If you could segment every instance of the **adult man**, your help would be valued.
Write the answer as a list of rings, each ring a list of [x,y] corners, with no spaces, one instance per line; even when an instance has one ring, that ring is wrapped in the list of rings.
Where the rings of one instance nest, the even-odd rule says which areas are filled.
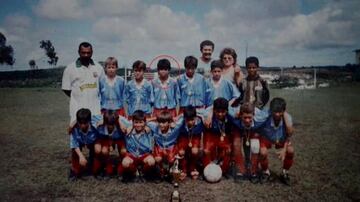
[[[213,42],[209,40],[205,40],[200,43],[200,50],[202,54],[200,58],[199,56],[198,72],[199,70],[204,72],[204,76],[206,77],[210,77],[210,64],[212,60],[212,58],[211,57],[215,46]]]
[[[76,112],[81,108],[86,108],[90,110],[92,115],[100,114],[100,100],[98,87],[100,78],[104,75],[104,71],[100,64],[96,63],[91,59],[93,51],[90,43],[86,42],[82,42],[79,46],[78,50],[79,58],[74,62],[68,65],[65,69],[63,74],[62,83],[62,89],[66,95],[70,97],[70,122],[76,121]]]

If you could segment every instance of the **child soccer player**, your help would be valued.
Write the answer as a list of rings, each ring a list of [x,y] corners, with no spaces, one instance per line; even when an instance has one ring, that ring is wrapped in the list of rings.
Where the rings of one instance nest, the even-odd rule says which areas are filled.
[[[160,59],[157,65],[158,74],[158,78],[154,79],[152,83],[154,94],[154,107],[153,116],[156,117],[163,111],[165,110],[169,111],[173,118],[177,115],[176,111],[176,107],[180,99],[180,95],[179,88],[177,84],[176,80],[169,77],[169,72],[171,68],[170,60],[164,59]]]
[[[269,92],[266,81],[259,76],[258,71],[259,66],[259,62],[258,58],[251,56],[246,59],[246,67],[248,75],[247,76],[239,85],[239,90],[241,94],[241,96],[238,101],[241,103],[249,102],[255,105],[255,107],[262,109],[267,103],[269,99]]]
[[[222,73],[223,63],[219,60],[215,60],[211,62],[211,71],[212,77],[213,78],[209,79],[210,86],[212,90],[212,101],[220,97],[226,98],[227,102],[228,100],[230,105],[233,103],[236,98],[240,96],[240,94],[237,88],[228,80],[222,78]]]
[[[211,90],[209,84],[205,80],[203,76],[195,72],[198,62],[196,58],[192,56],[187,56],[184,61],[185,71],[187,71],[178,78],[178,85],[180,89],[180,112],[183,112],[185,108],[190,105],[199,108],[203,108],[211,105]]]
[[[144,72],[146,69],[146,64],[142,61],[137,61],[133,62],[134,79],[127,83],[127,84],[125,88],[125,99],[127,103],[128,107],[128,116],[131,117],[135,110],[141,110],[145,113],[147,117],[150,117],[152,112],[152,104],[154,100],[153,94],[153,90],[152,86],[150,82],[144,79]]]
[[[116,58],[112,57],[108,57],[106,61],[105,62],[105,67],[106,77],[102,77],[100,80],[99,86],[100,90],[101,104],[102,112],[106,110],[113,110],[117,111],[118,115],[125,116],[125,111],[123,105],[124,99],[123,101],[124,96],[125,84],[124,79],[117,75],[116,76],[116,72],[118,68],[118,62]]]
[[[104,178],[107,179],[114,174],[113,168],[113,164],[110,158],[110,152],[114,150],[113,146],[116,146],[119,154],[119,159],[120,165],[122,159],[126,153],[126,151],[123,131],[121,129],[119,123],[119,119],[118,115],[115,111],[111,110],[106,110],[103,115],[103,120],[100,120],[97,124],[97,130],[99,134],[99,137],[95,144],[95,150],[98,155],[98,160],[94,162],[95,169],[98,174],[100,168],[105,165],[105,174]]]
[[[184,119],[185,120],[180,129],[180,133],[177,144],[179,150],[179,154],[182,159],[180,163],[182,171],[181,178],[184,179],[187,175],[189,170],[192,178],[196,180],[199,175],[199,173],[196,167],[198,161],[200,156],[200,152],[199,151],[201,139],[201,134],[203,131],[203,123],[201,118],[197,116],[196,108],[192,106],[189,106],[185,108],[183,115]]]
[[[126,173],[130,175],[129,177],[134,177],[137,171],[144,173],[147,176],[151,176],[155,164],[155,160],[152,154],[154,144],[153,135],[151,131],[147,132],[145,129],[146,124],[146,120],[145,113],[140,110],[135,110],[132,116],[132,127],[130,128],[128,127],[127,135],[125,137],[126,148],[127,152],[122,162],[122,166],[118,168],[118,174]],[[128,126],[130,125],[125,119],[121,119],[122,123]]]
[[[213,106],[213,110],[212,123],[209,129],[205,129],[204,134],[204,156],[203,163],[204,161],[204,166],[208,165],[212,161],[217,160],[221,160],[221,166],[224,176],[227,176],[229,169],[229,165],[232,148],[232,141],[234,137],[240,137],[239,131],[234,122],[234,118],[228,114],[228,106],[229,104],[226,98],[219,97],[214,101]],[[240,160],[243,158],[240,151],[239,156]]]
[[[286,101],[282,98],[274,98],[270,103],[270,110],[271,114],[265,123],[264,127],[261,129],[260,134],[262,135],[260,138],[260,162],[263,173],[262,174],[262,180],[267,181],[270,176],[270,171],[268,168],[268,150],[274,145],[276,149],[280,149],[279,153],[279,158],[283,163],[283,169],[280,178],[283,183],[290,185],[290,179],[288,173],[288,171],[292,165],[294,153],[294,149],[290,141],[290,138],[293,132],[292,120],[291,116],[287,113],[285,117],[284,113],[286,109]]]
[[[160,174],[161,180],[167,172],[165,170],[162,163],[166,162],[169,168],[172,166],[175,160],[175,156],[177,153],[177,146],[176,144],[183,121],[183,119],[181,116],[174,124],[172,114],[168,111],[161,111],[157,117],[157,122],[148,122],[147,124],[151,129],[154,135],[155,144],[154,153],[155,160],[158,165],[160,169]]]
[[[91,113],[89,109],[82,108],[77,111],[76,116],[76,124],[71,128],[70,133],[70,137],[71,159],[72,164],[69,177],[69,181],[75,181],[81,176],[87,165],[92,164],[94,153],[94,144],[97,138],[98,134],[96,129],[91,124]],[[88,161],[84,155],[82,151],[85,147],[89,149],[89,156],[92,158],[89,158],[90,163],[88,164]],[[95,170],[93,167],[93,175]]]

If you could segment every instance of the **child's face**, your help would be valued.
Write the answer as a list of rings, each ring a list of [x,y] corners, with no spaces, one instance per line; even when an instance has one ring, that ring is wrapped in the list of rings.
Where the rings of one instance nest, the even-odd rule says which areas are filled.
[[[211,58],[211,56],[213,52],[213,47],[208,45],[204,45],[206,46],[203,46],[202,51],[201,49],[202,57],[208,60],[212,59]]]
[[[192,78],[194,76],[196,68],[190,67],[188,67],[188,69],[187,67],[185,71],[187,72],[185,72],[187,77]]]
[[[160,130],[162,133],[166,133],[169,129],[170,125],[170,122],[166,121],[164,122],[159,122],[159,126]]]
[[[215,118],[221,121],[224,121],[227,113],[227,110],[221,109],[214,109],[214,112]]]
[[[159,78],[166,79],[168,78],[169,74],[169,70],[167,69],[160,69],[159,71],[158,69],[158,74]]]
[[[274,121],[277,122],[278,122],[282,119],[284,112],[272,112],[272,116]]]
[[[255,63],[249,63],[247,67],[248,76],[253,77],[255,77],[257,75],[258,67]]]
[[[89,122],[78,122],[79,127],[82,132],[85,133],[88,131],[90,125]]]
[[[142,80],[143,78],[144,73],[143,69],[137,68],[138,69],[134,69],[134,76],[135,80]]]
[[[133,120],[133,126],[136,132],[140,132],[144,130],[145,126],[145,121],[143,120]]]
[[[185,121],[186,125],[189,129],[194,127],[195,125],[195,118],[187,118]]]
[[[216,81],[220,80],[222,72],[222,69],[220,68],[215,68],[211,71],[213,80]]]
[[[116,73],[117,67],[115,63],[111,63],[107,64],[106,68],[106,72],[107,76],[111,78],[115,77]]]
[[[234,59],[232,55],[228,54],[224,54],[223,58],[222,59],[223,62],[226,67],[229,67],[233,65],[234,63]]]
[[[251,113],[242,113],[240,114],[241,120],[242,122],[245,127],[251,127],[253,120],[254,115]]]

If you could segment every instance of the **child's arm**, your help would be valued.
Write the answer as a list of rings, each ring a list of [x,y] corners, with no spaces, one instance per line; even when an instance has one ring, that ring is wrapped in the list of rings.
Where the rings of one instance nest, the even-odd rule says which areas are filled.
[[[287,138],[289,138],[293,135],[294,131],[292,120],[291,116],[285,111],[283,117],[284,122],[286,127],[286,132]]]
[[[77,154],[79,157],[79,161],[80,165],[85,166],[86,166],[87,162],[86,158],[85,157],[81,151],[80,148],[76,148],[74,149]]]
[[[131,131],[132,127],[131,121],[127,120],[125,117],[121,116],[119,116],[119,124],[120,128],[125,135],[126,133],[126,135]]]
[[[284,161],[287,148],[288,142],[289,141],[285,141],[284,146],[280,151],[276,152],[278,154],[278,158],[282,161]]]

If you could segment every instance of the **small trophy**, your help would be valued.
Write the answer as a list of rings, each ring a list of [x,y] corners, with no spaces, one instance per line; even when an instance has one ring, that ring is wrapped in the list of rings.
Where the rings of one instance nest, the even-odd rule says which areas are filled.
[[[178,184],[180,181],[181,170],[179,168],[179,159],[180,159],[182,158],[178,155],[175,155],[175,160],[173,165],[170,169],[170,173],[171,173],[173,178],[174,186],[178,186]]]

